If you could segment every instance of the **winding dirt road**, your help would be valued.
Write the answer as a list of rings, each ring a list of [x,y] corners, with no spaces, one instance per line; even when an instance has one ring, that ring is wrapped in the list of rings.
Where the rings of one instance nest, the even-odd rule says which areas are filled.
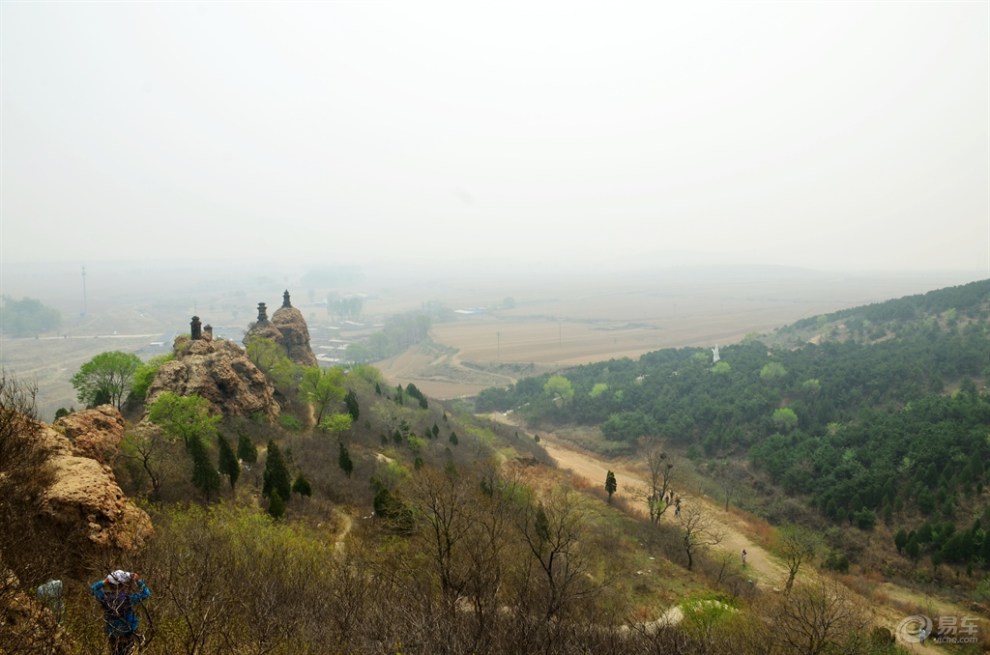
[[[715,548],[738,557],[745,548],[747,552],[747,569],[759,585],[765,589],[779,589],[783,587],[787,576],[786,566],[752,538],[753,528],[743,519],[730,512],[708,497],[689,493],[684,489],[674,489],[684,504],[701,504],[704,512],[718,527],[723,539]],[[647,473],[644,467],[625,461],[611,461],[568,444],[551,433],[540,431],[540,443],[561,469],[568,470],[592,484],[604,483],[608,469],[617,477],[618,487],[614,497],[627,499],[632,507],[641,507],[642,490],[646,488]],[[888,582],[883,585],[884,594],[868,599],[853,590],[848,591],[874,612],[876,624],[893,631],[899,643],[912,652],[936,655],[946,651],[930,644],[918,644],[912,635],[896,631],[897,625],[907,617],[898,607],[882,602],[883,598],[910,598],[921,604],[923,600],[915,592]],[[950,603],[940,601],[935,604],[942,615],[969,616],[973,613]],[[817,578],[823,574],[805,563],[799,574],[798,579]],[[520,425],[504,414],[496,413],[490,417],[496,421],[522,429]],[[645,507],[637,513],[645,517]],[[673,520],[665,515],[664,521]]]
[[[703,511],[716,525],[722,539],[715,548],[741,558],[743,548],[747,551],[746,568],[750,575],[764,587],[781,588],[786,580],[786,568],[763,548],[744,533],[744,522],[715,504],[710,499],[691,494],[680,488],[675,488],[675,493],[681,497],[683,506],[702,504]],[[562,469],[568,470],[593,484],[598,481],[604,482],[608,470],[612,470],[619,482],[615,497],[628,499],[641,516],[646,516],[645,508],[639,500],[643,497],[646,486],[646,471],[630,465],[618,462],[606,462],[589,453],[573,448],[551,435],[541,434],[541,444]],[[675,520],[671,511],[661,519],[666,522]]]

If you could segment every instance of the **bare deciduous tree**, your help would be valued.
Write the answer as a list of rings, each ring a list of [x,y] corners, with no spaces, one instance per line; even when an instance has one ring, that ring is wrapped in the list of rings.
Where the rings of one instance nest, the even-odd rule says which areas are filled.
[[[584,526],[584,517],[577,500],[570,491],[557,489],[550,492],[540,501],[529,503],[520,516],[518,526],[523,539],[539,568],[543,581],[544,615],[546,620],[560,617],[571,603],[594,592],[594,587],[588,576],[588,565],[584,558],[579,544]]]
[[[160,500],[163,474],[161,468],[168,456],[168,449],[163,436],[156,429],[146,425],[141,425],[125,434],[120,451],[122,457],[139,465],[151,485],[150,500],[155,501]]]
[[[790,593],[796,577],[803,563],[813,558],[818,548],[818,539],[814,534],[795,526],[789,526],[779,529],[779,548],[785,560],[788,570],[788,576],[785,586],[785,593]]]
[[[694,555],[708,547],[716,545],[722,541],[724,535],[718,530],[714,521],[700,508],[696,506],[688,506],[680,512],[681,537],[684,550],[687,557],[687,569],[692,571],[694,560]]]
[[[469,574],[468,561],[462,554],[466,542],[475,525],[476,518],[473,506],[477,501],[462,478],[454,472],[429,469],[420,472],[411,482],[410,497],[416,505],[420,526],[416,533],[431,561],[440,589],[444,605],[451,612],[455,611],[457,600],[464,594]]]
[[[647,487],[643,495],[648,507],[650,521],[654,524],[658,524],[662,516],[669,507],[668,496],[672,494],[671,488],[673,479],[674,465],[672,458],[656,444],[648,448],[647,455],[648,476]]]
[[[818,655],[825,652],[851,652],[842,645],[857,634],[862,635],[870,623],[870,617],[866,609],[856,604],[846,589],[837,583],[822,579],[813,583],[796,586],[790,594],[780,597],[771,612],[774,630],[773,634],[784,652],[806,655]]]

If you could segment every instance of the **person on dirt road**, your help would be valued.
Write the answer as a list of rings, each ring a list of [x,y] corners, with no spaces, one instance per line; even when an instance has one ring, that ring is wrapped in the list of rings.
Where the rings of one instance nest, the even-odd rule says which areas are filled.
[[[104,613],[105,630],[111,655],[127,655],[132,652],[140,637],[138,630],[140,623],[133,607],[150,597],[151,593],[147,586],[137,573],[132,573],[121,570],[116,570],[103,579],[93,583],[90,587],[90,591],[100,604]]]

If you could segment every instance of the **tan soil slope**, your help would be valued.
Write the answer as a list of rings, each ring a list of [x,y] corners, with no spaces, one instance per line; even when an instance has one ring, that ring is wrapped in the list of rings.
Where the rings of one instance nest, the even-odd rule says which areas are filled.
[[[761,588],[781,589],[786,579],[786,569],[779,559],[761,546],[751,537],[757,531],[743,519],[730,512],[725,512],[719,504],[704,496],[694,495],[682,489],[674,489],[685,504],[692,503],[702,504],[706,512],[716,523],[724,538],[716,548],[738,557],[744,547],[747,551],[747,567]],[[568,470],[593,484],[598,481],[604,482],[608,469],[614,472],[619,484],[615,498],[637,499],[637,490],[645,487],[645,470],[628,462],[607,460],[596,455],[570,446],[550,433],[540,431],[541,444],[562,469]],[[855,591],[849,590],[875,612],[877,624],[893,631],[906,616],[902,609],[881,601],[885,598],[910,599],[923,606],[926,600],[911,590],[886,582],[880,594],[873,598],[860,597]],[[936,654],[946,652],[938,647],[912,643],[898,634],[898,641],[912,652]],[[973,612],[947,602],[940,601],[935,604],[941,615],[972,616]],[[803,565],[798,579],[824,575],[810,566]],[[499,414],[495,419],[511,424],[509,418]]]

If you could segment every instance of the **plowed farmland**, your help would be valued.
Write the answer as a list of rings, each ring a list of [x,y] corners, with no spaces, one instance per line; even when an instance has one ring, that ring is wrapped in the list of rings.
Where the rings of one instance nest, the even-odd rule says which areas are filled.
[[[573,286],[550,289],[532,288],[508,308],[482,309],[449,322],[435,324],[430,333],[432,344],[416,346],[403,354],[377,363],[391,383],[414,383],[429,395],[444,399],[472,395],[489,386],[508,384],[520,377],[590,362],[624,357],[635,358],[646,352],[672,347],[729,345],[752,333],[762,334],[806,317],[900,295],[895,281],[852,284],[851,280],[776,280],[772,282],[713,278],[688,285],[637,280],[626,285]]]

